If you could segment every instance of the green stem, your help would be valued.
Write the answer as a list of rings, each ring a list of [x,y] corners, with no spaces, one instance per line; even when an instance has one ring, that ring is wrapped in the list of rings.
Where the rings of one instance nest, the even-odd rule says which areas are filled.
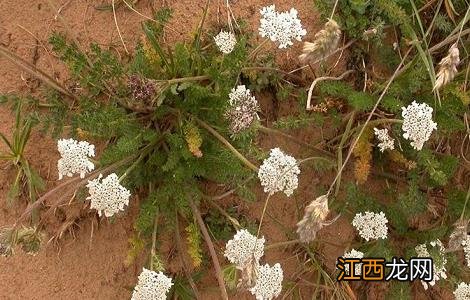
[[[238,158],[244,163],[247,167],[256,172],[258,172],[258,167],[256,166],[252,163],[246,158],[221,135],[214,129],[209,125],[203,121],[196,117],[193,117],[196,122],[202,127],[208,131],[223,144]]]
[[[462,212],[460,217],[460,221],[461,219],[462,221],[465,214],[466,207],[469,199],[470,199],[470,184],[467,192],[466,198]]]
[[[156,239],[158,226],[158,222],[159,214],[157,209],[154,220],[154,226],[152,234],[152,245],[150,253],[150,270],[155,271],[154,268],[154,258],[156,254]]]
[[[166,80],[156,80],[156,82],[161,82],[170,84],[186,82],[193,81],[202,81],[210,79],[210,77],[206,75],[200,75],[202,76],[198,76],[188,77],[178,78]]]
[[[161,135],[163,136],[150,143],[142,149],[142,151],[140,155],[136,161],[128,168],[126,170],[119,178],[119,182],[121,182],[127,177],[129,173],[133,171],[137,166],[150,152],[156,144],[162,140],[164,135]]]
[[[265,201],[262,213],[260,220],[260,221],[257,232],[257,238],[259,238],[261,228],[267,208],[269,201],[271,197],[271,193],[270,195],[269,193]]]
[[[293,240],[291,240],[282,242],[274,243],[266,246],[265,249],[266,250],[272,249],[274,248],[286,246],[293,245],[300,243],[301,242],[297,239]]]
[[[348,122],[343,136],[338,147],[337,158],[337,164],[338,172],[341,167],[343,162],[342,152],[343,148],[348,136],[355,118],[355,111],[353,111]],[[337,179],[335,190],[335,195],[337,195],[339,191],[341,180],[341,174],[339,174],[338,181]]]
[[[261,48],[269,42],[269,39],[264,39],[250,54],[249,53],[248,60],[250,60],[258,53]]]

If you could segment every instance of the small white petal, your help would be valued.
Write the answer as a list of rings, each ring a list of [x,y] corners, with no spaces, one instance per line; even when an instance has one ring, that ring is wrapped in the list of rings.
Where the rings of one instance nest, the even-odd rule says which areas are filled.
[[[134,289],[131,300],[163,300],[167,299],[167,294],[173,285],[172,278],[168,277],[161,272],[155,272],[144,268],[138,278],[138,282]]]

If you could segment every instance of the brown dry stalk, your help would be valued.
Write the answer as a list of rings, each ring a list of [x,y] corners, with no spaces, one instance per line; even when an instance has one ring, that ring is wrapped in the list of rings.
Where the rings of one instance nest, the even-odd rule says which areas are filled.
[[[306,107],[306,110],[311,110],[314,108],[312,107],[311,106],[311,100],[313,92],[313,90],[317,83],[328,80],[334,80],[336,81],[341,80],[346,76],[352,73],[354,71],[352,70],[348,70],[344,72],[344,73],[337,77],[333,77],[329,76],[316,78],[312,83],[308,91],[308,95]]]
[[[115,6],[115,0],[112,0],[112,8],[114,20],[117,31],[122,44],[127,54],[129,54],[125,43],[122,36],[117,20]]]
[[[10,51],[9,49],[0,45],[0,56],[4,57],[8,60],[13,63],[21,69],[40,80],[51,87],[65,95],[75,100],[79,99],[74,95],[72,94],[65,88],[59,83],[47,74],[36,67]]]
[[[188,201],[201,231],[203,235],[205,241],[209,249],[210,254],[213,262],[213,265],[220,290],[222,299],[228,300],[228,295],[226,290],[221,267],[216,254],[214,245],[212,241],[199,211],[199,210],[192,200],[192,199],[188,198]]]
[[[133,155],[134,156],[128,157],[128,158],[110,165],[105,168],[96,170],[84,178],[76,177],[68,180],[60,184],[46,193],[35,201],[34,203],[30,203],[25,210],[21,215],[16,221],[13,226],[15,228],[20,225],[23,220],[24,220],[36,209],[48,199],[52,197],[55,193],[69,187],[69,185],[75,184],[74,188],[81,186],[88,182],[88,180],[96,178],[100,173],[106,173],[111,171],[117,168],[122,165],[127,163],[133,160],[137,156]],[[63,197],[60,198],[55,205],[59,205]],[[62,196],[67,194],[65,191]]]
[[[350,149],[347,155],[345,160],[341,166],[330,187],[326,195],[330,194],[335,184],[340,177],[353,152],[353,151],[361,136],[371,120],[371,119],[389,88],[391,84],[397,76],[402,68],[405,60],[413,48],[414,47],[410,47],[405,54],[391,77],[388,81],[384,89],[380,95],[368,117],[361,129]]]

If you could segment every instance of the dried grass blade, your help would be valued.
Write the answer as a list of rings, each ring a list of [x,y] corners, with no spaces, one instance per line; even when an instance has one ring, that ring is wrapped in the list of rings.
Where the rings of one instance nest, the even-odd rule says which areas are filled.
[[[39,69],[35,66],[26,61],[10,51],[6,48],[0,45],[0,55],[4,57],[8,60],[13,63],[21,69],[40,80],[51,87],[63,94],[73,99],[77,99],[77,97],[68,91],[55,80],[51,77]]]

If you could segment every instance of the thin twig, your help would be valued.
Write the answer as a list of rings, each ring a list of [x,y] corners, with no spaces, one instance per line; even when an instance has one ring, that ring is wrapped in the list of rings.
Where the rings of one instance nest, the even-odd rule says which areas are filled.
[[[201,126],[208,131],[222,143],[249,168],[256,172],[258,172],[258,167],[256,166],[247,159],[235,148],[221,135],[214,129],[209,125],[203,121],[198,118],[194,118],[197,123]]]
[[[334,77],[328,76],[316,78],[312,83],[308,91],[308,95],[306,107],[306,110],[310,110],[314,109],[311,107],[311,100],[314,88],[318,82],[329,80],[334,80],[336,81],[341,80],[346,76],[352,73],[354,71],[352,70],[348,70],[344,72],[344,73],[337,77]]]
[[[4,56],[8,60],[16,65],[20,68],[43,82],[61,93],[75,100],[79,99],[70,92],[54,79],[36,67],[15,54],[8,49],[0,45],[0,56]]]
[[[77,184],[74,186],[78,188],[78,187],[88,182],[88,180],[95,178],[101,173],[105,173],[109,172],[134,159],[136,155],[132,155],[132,156],[117,162],[105,168],[96,170],[92,172],[87,176],[83,179],[79,177],[74,178],[66,181],[57,186],[49,191],[39,198],[33,203],[30,203],[20,217],[16,221],[13,226],[15,228],[20,225],[23,220],[25,219],[36,209],[44,202],[52,196],[57,192],[67,187],[72,184]]]
[[[355,147],[364,131],[371,119],[378,107],[382,99],[385,95],[388,89],[393,81],[396,77],[400,70],[405,60],[413,48],[414,47],[410,47],[399,64],[394,73],[389,80],[387,84],[376,102],[366,121],[362,127],[361,130],[357,136],[348,153],[345,160],[334,179],[327,193],[328,196],[331,192],[337,180],[340,178],[341,174],[349,160]]]
[[[115,0],[112,0],[112,8],[114,20],[116,28],[122,44],[127,54],[129,54],[125,43],[122,36],[117,20],[115,8]]]
[[[228,300],[228,295],[226,290],[221,267],[216,254],[215,249],[207,229],[202,218],[198,208],[194,203],[192,199],[188,198],[188,201],[194,215],[201,231],[203,235],[205,241],[209,249],[210,254],[213,262],[213,265],[220,290],[222,299]]]

